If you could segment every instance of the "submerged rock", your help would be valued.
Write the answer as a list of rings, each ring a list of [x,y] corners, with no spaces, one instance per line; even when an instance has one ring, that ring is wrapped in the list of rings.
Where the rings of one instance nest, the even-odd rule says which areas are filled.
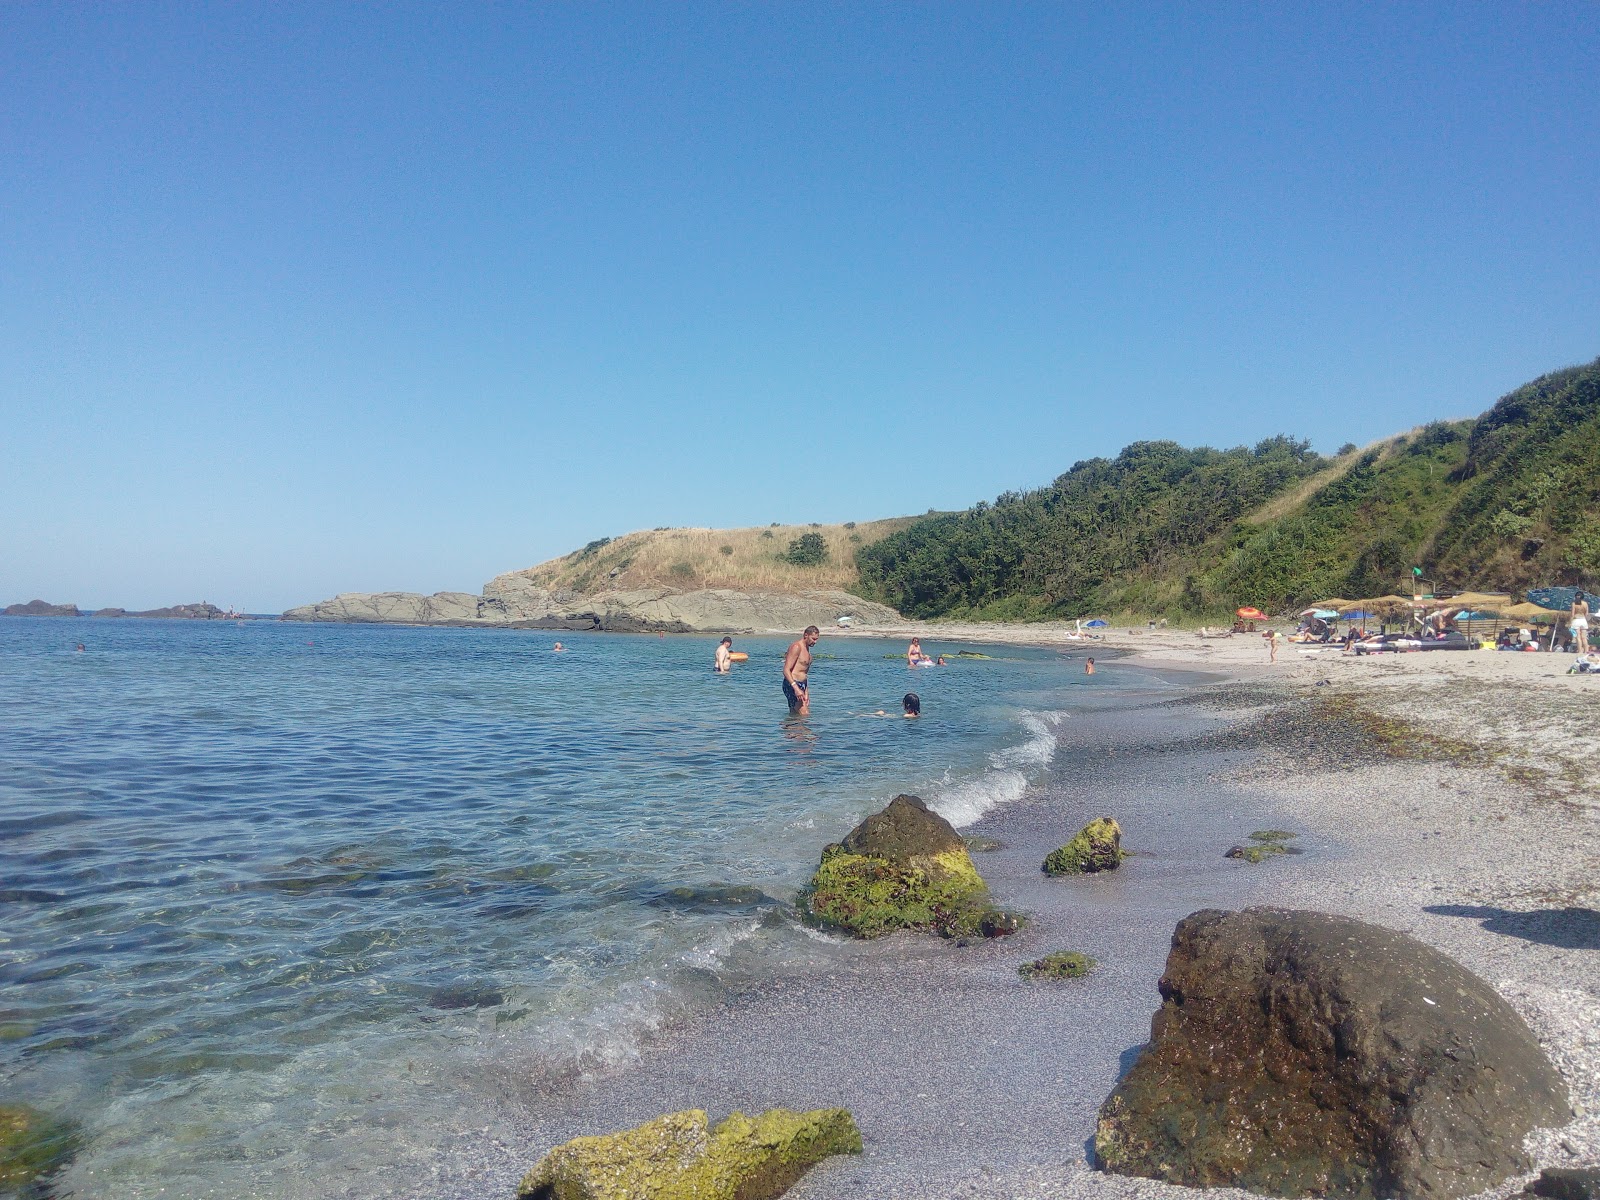
[[[801,1113],[776,1108],[751,1119],[736,1111],[712,1130],[704,1110],[691,1110],[665,1115],[636,1128],[604,1136],[578,1137],[550,1151],[518,1185],[518,1200],[770,1200],[781,1195],[815,1163],[832,1155],[862,1153],[862,1138],[847,1109],[826,1109]]]
[[[26,1105],[0,1104],[0,1190],[20,1192],[48,1176],[69,1161],[77,1151],[79,1140],[76,1127],[70,1123],[50,1117]]]
[[[962,840],[951,825],[914,796],[899,795],[881,812],[868,817],[840,843],[825,847],[820,865],[801,899],[805,913],[821,923],[867,939],[903,929],[928,930],[947,936],[1003,936],[1019,927],[1020,919],[989,905],[986,886],[974,866]]]
[[[1127,855],[1120,847],[1121,831],[1117,822],[1108,816],[1092,820],[1068,842],[1047,856],[1042,867],[1045,873],[1053,875],[1089,873],[1116,869]]]
[[[1017,970],[1024,979],[1066,979],[1083,977],[1098,964],[1092,957],[1077,951],[1057,951],[1046,955],[1040,959],[1022,964]]]
[[[1294,832],[1281,830],[1257,830],[1248,835],[1249,843],[1232,846],[1225,854],[1226,858],[1243,860],[1253,864],[1259,864],[1268,858],[1283,855],[1298,855],[1304,852],[1290,843],[1298,837]]]
[[[1226,1186],[1282,1197],[1317,1196],[1447,1198],[1477,1193],[1529,1167],[1520,1143],[1531,1127],[1564,1124],[1571,1116],[1563,1083],[1521,1018],[1492,988],[1452,960],[1413,938],[1342,916],[1255,907],[1242,912],[1198,911],[1178,924],[1160,987],[1164,1003],[1152,1021],[1151,1043],[1101,1108],[1094,1148],[1105,1170],[1197,1187]]]

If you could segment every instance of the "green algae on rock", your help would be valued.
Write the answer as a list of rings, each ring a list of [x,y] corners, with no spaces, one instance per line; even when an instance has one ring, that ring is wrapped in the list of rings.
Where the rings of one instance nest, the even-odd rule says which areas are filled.
[[[1067,843],[1051,853],[1045,860],[1042,868],[1045,873],[1053,875],[1091,873],[1115,869],[1127,855],[1120,847],[1121,831],[1117,822],[1108,816],[1092,820]]]
[[[607,1135],[578,1137],[548,1152],[518,1185],[517,1200],[770,1200],[781,1195],[818,1161],[835,1154],[860,1154],[863,1149],[861,1135],[847,1109],[825,1109],[801,1113],[775,1108],[752,1119],[736,1111],[712,1130],[704,1110],[689,1110],[665,1115],[633,1129]]]
[[[1257,830],[1248,835],[1249,845],[1235,845],[1225,852],[1225,857],[1258,864],[1270,857],[1301,854],[1300,849],[1288,844],[1299,836],[1295,833],[1282,830]]]
[[[928,930],[947,936],[1003,936],[1020,927],[1020,918],[989,905],[987,889],[959,835],[945,819],[930,811],[920,798],[901,794],[881,811],[866,818],[842,842],[824,847],[820,865],[800,899],[803,916],[866,939],[901,930]]]
[[[54,1172],[71,1159],[78,1149],[79,1139],[77,1128],[73,1124],[50,1117],[26,1105],[0,1103],[0,1190],[20,1192]]]
[[[1017,971],[1024,979],[1064,979],[1079,978],[1089,973],[1097,964],[1092,957],[1077,951],[1055,951],[1037,960],[1022,964]]]

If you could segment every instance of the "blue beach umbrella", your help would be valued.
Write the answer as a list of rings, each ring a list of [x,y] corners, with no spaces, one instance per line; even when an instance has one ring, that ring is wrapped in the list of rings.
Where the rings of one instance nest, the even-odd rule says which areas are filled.
[[[1528,590],[1527,596],[1528,601],[1542,608],[1553,611],[1568,611],[1572,607],[1577,589],[1573,587],[1547,587]]]
[[[1355,621],[1365,621],[1373,618],[1374,614],[1363,610],[1358,610],[1349,612],[1343,614],[1345,619]]]
[[[1468,611],[1457,613],[1455,619],[1461,621],[1498,620],[1498,614],[1486,612]]]
[[[1084,627],[1089,628],[1100,628],[1107,627],[1109,623],[1105,620],[1101,619],[1094,619],[1084,623]]]

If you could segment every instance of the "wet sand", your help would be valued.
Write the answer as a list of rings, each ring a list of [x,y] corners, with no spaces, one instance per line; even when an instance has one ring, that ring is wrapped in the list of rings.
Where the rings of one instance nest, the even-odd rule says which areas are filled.
[[[1180,1195],[1187,1189],[1093,1172],[1086,1152],[1099,1104],[1146,1037],[1173,924],[1198,908],[1275,904],[1345,913],[1415,934],[1488,979],[1524,1014],[1564,1074],[1584,1115],[1564,1130],[1530,1139],[1539,1166],[1600,1162],[1600,832],[1593,807],[1534,788],[1516,789],[1499,767],[1399,760],[1362,742],[1308,706],[1327,692],[1291,664],[1282,674],[1242,669],[1229,680],[1176,688],[1167,671],[1148,673],[1150,688],[1064,723],[1051,784],[963,831],[1003,841],[1005,848],[974,857],[999,900],[1032,916],[1021,934],[968,947],[910,935],[843,949],[819,972],[815,957],[797,953],[791,969],[660,1035],[632,1063],[591,1077],[518,1090],[523,1117],[512,1135],[470,1148],[433,1194],[503,1198],[545,1149],[577,1134],[621,1129],[669,1110],[703,1106],[715,1120],[734,1108],[848,1106],[867,1142],[864,1156],[825,1162],[789,1193],[798,1200],[888,1197],[1092,1197]],[[1111,875],[1054,881],[1040,874],[1041,859],[1093,816],[1115,815],[1135,856]],[[1022,982],[1017,965],[1055,949],[1085,950],[1101,964],[1088,978],[1062,983]],[[1262,827],[1297,830],[1304,853],[1255,865],[1224,858],[1226,849]]]

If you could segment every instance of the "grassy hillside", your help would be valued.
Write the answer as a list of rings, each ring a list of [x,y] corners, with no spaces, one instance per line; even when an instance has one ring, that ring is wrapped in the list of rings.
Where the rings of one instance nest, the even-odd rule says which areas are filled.
[[[600,591],[667,586],[684,589],[705,587],[744,590],[794,591],[832,587],[854,592],[861,588],[855,552],[909,526],[916,518],[891,519],[839,525],[782,525],[737,529],[676,528],[634,532],[614,539],[601,539],[567,555],[528,569],[526,576],[551,590],[590,594]],[[799,561],[791,561],[791,546],[808,537],[821,538],[822,561],[806,562],[806,550],[817,543],[800,546]]]
[[[913,615],[1026,618],[1107,612],[1194,616],[1223,613],[1245,603],[1278,610],[1332,596],[1360,597],[1395,591],[1417,565],[1443,586],[1513,592],[1545,582],[1600,586],[1600,365],[1599,361],[1543,377],[1513,392],[1476,420],[1436,423],[1328,461],[1288,438],[1273,438],[1250,450],[1186,450],[1171,443],[1136,443],[1114,459],[1079,463],[1048,487],[917,522],[857,552],[865,593]]]

